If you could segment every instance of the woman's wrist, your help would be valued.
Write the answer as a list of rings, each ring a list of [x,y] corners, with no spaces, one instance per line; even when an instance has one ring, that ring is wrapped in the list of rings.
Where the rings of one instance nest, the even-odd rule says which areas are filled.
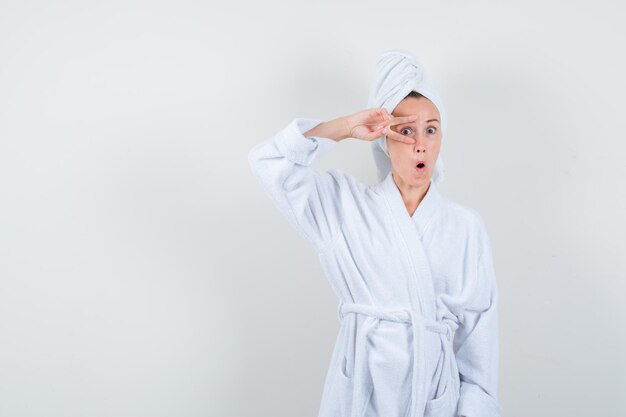
[[[323,122],[312,128],[303,134],[305,137],[312,136],[322,137],[338,141],[340,141],[350,137],[349,125],[346,117],[340,117],[329,121]]]

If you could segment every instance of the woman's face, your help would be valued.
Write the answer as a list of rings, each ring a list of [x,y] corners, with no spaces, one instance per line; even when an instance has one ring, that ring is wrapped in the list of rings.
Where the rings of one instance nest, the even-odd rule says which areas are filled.
[[[401,101],[392,112],[392,116],[402,116],[417,115],[417,120],[409,123],[392,126],[391,129],[403,135],[413,138],[417,142],[410,144],[387,138],[387,149],[390,156],[394,177],[399,177],[401,181],[410,186],[422,186],[428,184],[433,174],[441,143],[441,128],[439,111],[431,101],[424,97],[417,98],[411,96]],[[416,167],[419,161],[423,161],[425,165],[421,170]]]

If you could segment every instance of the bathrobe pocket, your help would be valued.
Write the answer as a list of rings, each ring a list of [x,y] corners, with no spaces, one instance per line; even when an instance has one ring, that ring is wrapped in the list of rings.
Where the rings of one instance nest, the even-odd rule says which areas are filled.
[[[455,410],[451,409],[451,405],[453,397],[452,392],[452,388],[449,383],[445,389],[443,393],[438,397],[433,399],[427,400],[426,404],[425,413],[425,417],[454,417]]]
[[[361,414],[363,410],[367,407],[371,399],[373,392],[373,385],[369,376],[364,376],[359,382],[354,378],[355,368],[355,340],[353,336],[355,334],[357,324],[356,315],[351,315],[344,318],[339,336],[343,340],[342,347],[337,358],[338,362],[335,366],[335,380],[336,394],[339,401],[340,417],[351,417],[355,394],[355,383],[359,383],[363,385],[357,391],[361,393],[360,404],[354,404],[357,408],[357,414]]]
[[[352,411],[354,395],[354,380],[352,376],[347,374],[347,370],[350,365],[348,364],[346,356],[342,355],[340,358],[340,362],[337,367],[336,378],[337,379],[336,386],[338,398],[339,398],[341,414],[342,417],[349,417],[352,415]],[[365,394],[362,399],[361,404],[357,404],[358,409],[357,414],[361,414],[363,410],[367,407],[371,399],[373,392],[373,385],[368,381],[363,381],[366,383],[365,390]]]
[[[447,374],[448,380],[444,389],[440,396],[426,401],[424,417],[457,417],[457,413],[458,399],[460,394],[459,392],[458,379],[453,377],[451,374]],[[445,372],[449,372],[447,369]]]

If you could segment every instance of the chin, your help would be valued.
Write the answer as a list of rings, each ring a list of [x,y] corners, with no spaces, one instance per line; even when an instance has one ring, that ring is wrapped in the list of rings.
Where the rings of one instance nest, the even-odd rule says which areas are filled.
[[[396,171],[397,175],[401,177],[402,182],[413,187],[421,187],[430,183],[431,179],[431,172],[420,172],[414,169],[402,167],[405,168],[401,171]]]
[[[429,173],[421,173],[417,171],[414,171],[412,176],[410,176],[412,185],[419,186],[430,183],[431,177]]]
[[[426,177],[418,179],[414,182],[415,187],[416,186],[422,186],[426,185],[430,183],[430,177]]]

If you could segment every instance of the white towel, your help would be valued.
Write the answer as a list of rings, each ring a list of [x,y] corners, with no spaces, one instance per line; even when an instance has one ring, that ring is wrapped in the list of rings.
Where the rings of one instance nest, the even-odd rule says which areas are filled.
[[[446,120],[445,111],[441,98],[428,82],[424,69],[417,57],[410,52],[400,49],[394,49],[383,53],[377,62],[374,80],[372,84],[368,101],[368,108],[380,107],[385,108],[390,115],[397,105],[412,91],[419,92],[430,100],[438,109],[441,119],[441,138],[443,139],[446,128]],[[387,150],[386,135],[371,142],[379,180],[383,181],[391,169],[391,161]],[[442,156],[439,154],[431,180],[436,183],[443,181],[444,177]]]

